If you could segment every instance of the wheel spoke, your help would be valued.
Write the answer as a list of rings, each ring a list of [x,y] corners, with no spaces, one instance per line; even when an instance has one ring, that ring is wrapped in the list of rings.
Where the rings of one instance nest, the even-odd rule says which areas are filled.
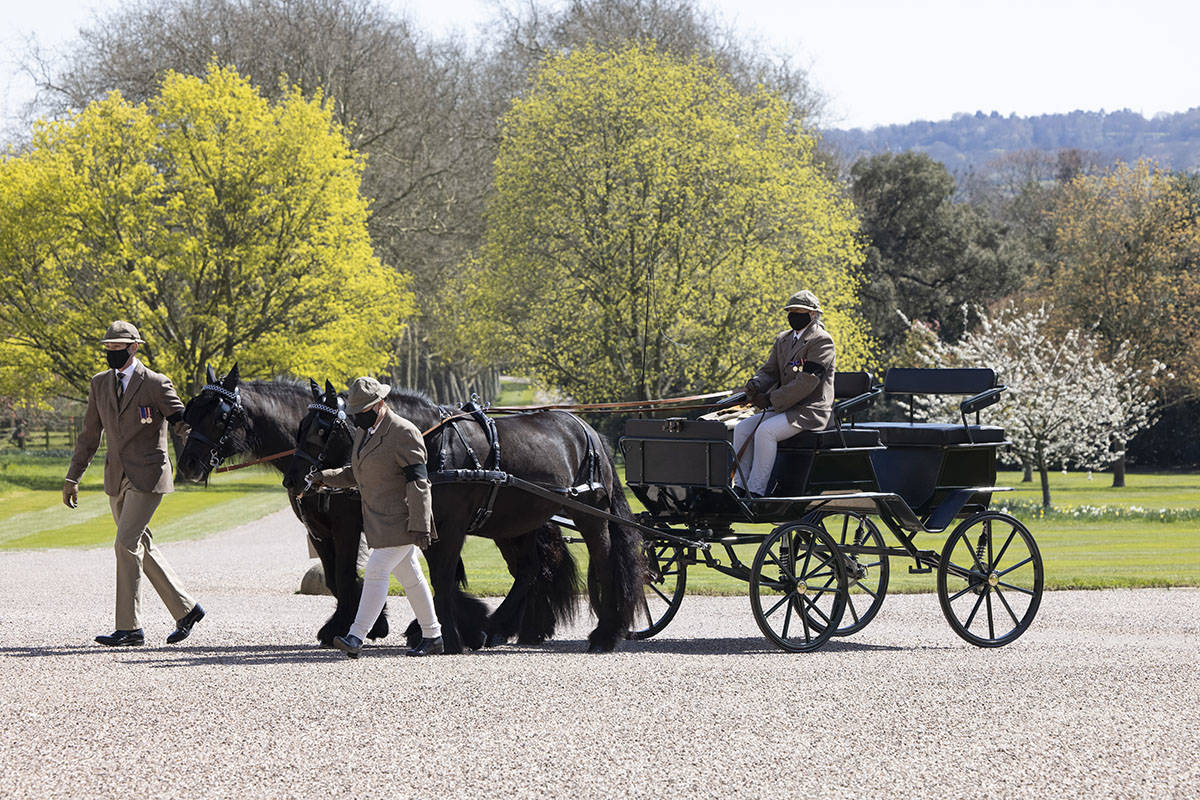
[[[650,588],[665,602],[670,606],[671,600],[666,594],[659,590],[657,586],[650,584]]]
[[[982,603],[984,598],[984,594],[980,594],[972,611],[963,626],[965,630],[969,630],[972,622]]]
[[[985,588],[983,596],[986,598],[986,604],[989,638],[995,640],[995,635],[993,615],[993,606],[991,598],[991,592]]]
[[[854,623],[857,624],[859,621],[859,617],[856,610],[852,596],[848,595],[847,598],[847,606],[852,618]]]
[[[970,591],[973,588],[969,583],[966,587],[952,596],[949,597],[950,602],[956,600],[964,594]]]
[[[1016,564],[1015,565],[997,573],[997,577],[1001,577],[1033,561],[1032,555]]]
[[[1008,602],[999,589],[996,589],[995,593],[1000,600],[1008,614],[1009,614],[1013,621],[1014,625],[1019,627],[1020,623]]]
[[[997,568],[1007,549],[1017,534],[1018,530],[1014,527],[997,555],[992,563],[993,570]]]
[[[976,548],[971,546],[970,542],[964,534],[961,541],[967,548],[973,562],[980,573],[986,573],[986,570],[980,561],[976,553]]]
[[[1034,592],[1030,590],[1020,587],[1001,581],[999,581],[997,585],[1026,595],[1033,596]]]
[[[793,570],[786,566],[774,552],[767,552],[770,558],[784,575],[784,577],[794,585],[796,581]]]
[[[785,639],[787,638],[794,604],[789,602],[784,621],[781,637]]]
[[[764,613],[763,617],[766,618],[770,616],[784,603],[791,599],[792,593],[788,593],[775,604],[771,609]]]
[[[646,616],[647,624],[648,627],[652,625],[654,621],[649,608],[648,602],[644,594],[642,596],[642,609]]]
[[[806,597],[800,596],[800,601],[803,603],[807,603],[810,608],[822,618],[828,626],[831,622],[830,618],[818,607],[814,601]]]
[[[806,552],[803,566],[801,570],[801,574],[807,574],[809,565],[816,542],[816,538],[812,536],[808,536],[808,545]]]
[[[803,611],[798,609],[804,632],[806,644],[811,642],[811,633],[807,615]]]

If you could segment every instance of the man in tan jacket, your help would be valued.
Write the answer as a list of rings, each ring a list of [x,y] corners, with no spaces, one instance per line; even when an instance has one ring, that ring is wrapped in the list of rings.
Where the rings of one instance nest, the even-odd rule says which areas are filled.
[[[335,636],[334,645],[354,658],[361,652],[364,637],[382,611],[388,588],[388,575],[394,573],[400,581],[422,629],[422,643],[406,652],[412,657],[439,654],[445,651],[431,591],[417,561],[417,550],[429,547],[436,535],[433,522],[431,486],[426,467],[427,454],[421,432],[414,424],[393,412],[385,402],[391,388],[370,377],[359,377],[351,384],[346,408],[356,427],[350,467],[323,470],[312,478],[312,484],[341,488],[359,487],[365,536],[372,550],[364,571],[364,581],[356,618],[346,636]]]
[[[63,502],[74,509],[78,500],[78,483],[98,448],[102,430],[108,439],[103,484],[116,525],[116,630],[110,635],[96,636],[96,642],[109,646],[131,646],[145,643],[140,621],[140,581],[143,570],[177,623],[167,642],[172,644],[186,638],[205,612],[186,592],[160,550],[154,544],[148,524],[164,495],[174,490],[167,449],[167,422],[180,424],[184,407],[167,377],[147,369],[135,356],[142,341],[134,325],[120,320],[111,324],[103,340],[109,367],[91,379],[83,426],[64,482]]]
[[[763,411],[738,423],[734,430],[733,446],[738,459],[734,485],[757,497],[765,494],[773,467],[778,443],[804,430],[822,430],[827,427],[833,410],[836,358],[833,340],[820,322],[821,306],[812,291],[803,290],[792,295],[785,304],[784,310],[788,313],[789,329],[778,334],[766,362],[746,385],[747,399]]]

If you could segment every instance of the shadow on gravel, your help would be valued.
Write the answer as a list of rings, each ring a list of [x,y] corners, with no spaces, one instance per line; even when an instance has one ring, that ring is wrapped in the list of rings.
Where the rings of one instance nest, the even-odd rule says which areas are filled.
[[[784,654],[782,650],[760,637],[724,637],[720,638],[676,639],[659,639],[623,642],[617,649],[617,653],[662,653],[684,655],[733,655]],[[540,645],[509,645],[477,651],[478,655],[490,656],[521,655],[535,652],[558,653],[585,653],[587,643],[581,640],[550,641]],[[916,650],[952,649],[948,647],[903,647],[862,643],[844,640],[836,640],[828,643],[817,652],[908,652]]]

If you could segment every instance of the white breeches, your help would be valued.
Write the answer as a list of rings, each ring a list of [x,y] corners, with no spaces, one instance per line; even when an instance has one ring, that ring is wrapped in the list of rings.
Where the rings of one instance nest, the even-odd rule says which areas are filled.
[[[766,411],[743,420],[736,425],[733,435],[734,453],[742,452],[738,468],[735,473],[734,484],[742,486],[754,494],[765,494],[775,460],[778,444],[801,431],[789,423],[785,412]]]
[[[387,594],[390,574],[394,573],[404,588],[405,593],[421,627],[423,638],[434,638],[441,635],[441,627],[437,619],[431,591],[417,560],[418,548],[414,545],[404,545],[396,547],[378,548],[372,551],[364,571],[364,582],[356,618],[348,633],[362,640],[374,624],[383,608]]]

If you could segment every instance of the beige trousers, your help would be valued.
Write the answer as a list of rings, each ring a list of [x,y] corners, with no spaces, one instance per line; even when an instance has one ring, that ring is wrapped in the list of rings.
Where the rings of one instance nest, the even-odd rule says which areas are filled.
[[[148,523],[162,500],[163,494],[139,491],[133,488],[127,478],[123,478],[119,493],[109,497],[113,517],[117,525],[115,545],[116,563],[116,630],[134,630],[140,628],[140,582],[143,571],[173,617],[177,622],[193,608],[195,601],[183,590],[177,577],[161,552],[154,545]]]

